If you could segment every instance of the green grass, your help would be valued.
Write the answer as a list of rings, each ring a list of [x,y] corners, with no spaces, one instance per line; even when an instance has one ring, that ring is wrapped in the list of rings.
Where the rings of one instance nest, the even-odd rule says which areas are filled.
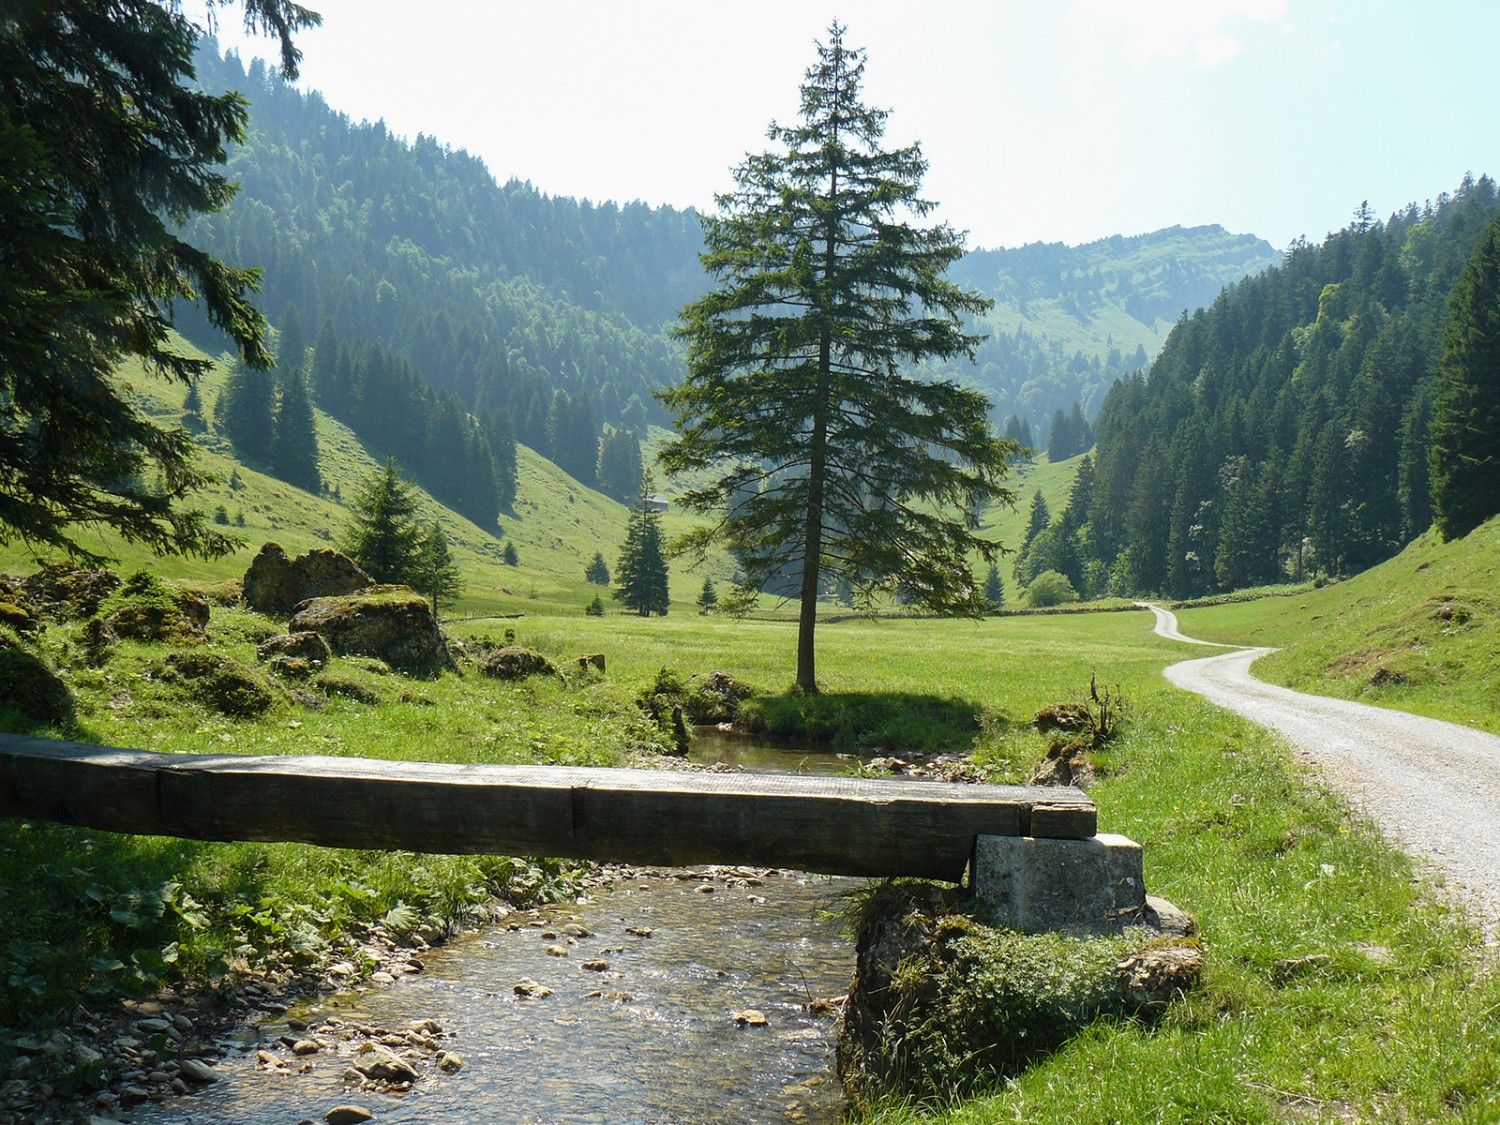
[[[1262,678],[1301,690],[1358,700],[1467,724],[1500,734],[1500,520],[1491,520],[1463,539],[1444,544],[1433,531],[1423,535],[1398,556],[1344,582],[1283,596],[1179,612],[1180,627],[1187,635],[1228,643],[1276,646],[1283,650],[1256,661],[1255,672]]]
[[[975,716],[967,738],[994,780],[1022,780],[1045,747],[1025,723],[1041,704],[1080,696],[1092,671],[1130,698],[1130,727],[1101,757],[1102,779],[1094,790],[1102,827],[1144,844],[1148,887],[1197,915],[1209,964],[1204,985],[1151,1029],[1131,1022],[1096,1024],[992,1095],[950,1108],[882,1107],[876,1121],[1109,1121],[1440,1120],[1463,1109],[1480,1121],[1500,1108],[1500,982],[1478,956],[1475,934],[1413,879],[1412,867],[1337,802],[1319,792],[1265,733],[1168,687],[1158,673],[1182,648],[1152,635],[1145,612],[947,621],[852,621],[820,629],[821,676],[828,696],[927,704]],[[296,848],[138,840],[11,822],[0,846],[6,941],[25,958],[6,994],[6,1019],[39,1022],[66,1009],[58,998],[175,974],[164,953],[204,972],[253,954],[281,965],[339,945],[338,926],[414,903],[425,917],[460,916],[493,887],[537,884],[536,869]],[[796,630],[787,623],[689,617],[592,619],[572,614],[514,622],[519,639],[562,662],[585,651],[606,654],[608,674],[552,683],[503,684],[470,674],[415,681],[342,660],[329,672],[359,683],[384,702],[359,704],[339,695],[317,712],[286,700],[260,721],[230,720],[142,673],[161,653],[125,644],[103,669],[85,669],[70,654],[73,626],[49,628],[44,644],[80,696],[79,736],[167,749],[337,753],[466,761],[617,762],[654,736],[634,712],[631,697],[665,665],[685,676],[720,668],[776,696],[790,682]],[[255,639],[276,625],[246,611],[217,608],[210,626],[219,647],[248,662]],[[1315,953],[1329,958],[1284,981],[1275,963]],[[216,919],[194,931],[199,906]]]

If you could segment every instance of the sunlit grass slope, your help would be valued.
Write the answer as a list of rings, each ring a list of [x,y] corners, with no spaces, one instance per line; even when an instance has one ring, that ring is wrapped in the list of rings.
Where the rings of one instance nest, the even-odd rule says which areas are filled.
[[[598,593],[609,602],[609,591],[585,582],[583,572],[597,550],[614,572],[624,538],[628,509],[600,493],[585,487],[529,448],[518,446],[518,496],[513,512],[503,513],[496,529],[483,529],[447,508],[419,487],[424,522],[439,519],[466,582],[465,592],[444,614],[479,615],[581,610]],[[314,495],[249,468],[237,460],[226,438],[212,430],[200,435],[201,466],[217,478],[193,496],[190,504],[211,516],[221,505],[231,524],[223,528],[242,542],[232,554],[216,560],[158,558],[108,532],[84,532],[83,545],[114,560],[123,573],[145,568],[164,577],[212,581],[241,577],[264,542],[275,541],[292,553],[336,544],[349,518],[348,505],[379,465],[379,459],[348,427],[319,411],[316,416],[324,494]],[[148,374],[136,364],[120,372],[139,406],[163,424],[180,424],[185,387]],[[699,571],[675,562],[669,569],[670,596],[680,612],[692,612],[706,572],[717,584],[727,582],[733,569],[721,558]],[[0,568],[15,572],[34,568],[37,562],[20,543],[0,547]],[[201,380],[200,387],[208,417],[229,372],[222,362]],[[668,537],[688,527],[692,517],[671,511],[662,520]],[[515,544],[519,566],[503,564],[505,543]]]
[[[1500,733],[1500,519],[1492,519],[1463,539],[1444,544],[1431,530],[1394,558],[1344,582],[1283,597],[1182,611],[1179,616],[1183,632],[1206,639],[1237,644],[1276,646],[1283,650],[1255,662],[1258,676],[1302,690],[1360,700],[1477,726]]]

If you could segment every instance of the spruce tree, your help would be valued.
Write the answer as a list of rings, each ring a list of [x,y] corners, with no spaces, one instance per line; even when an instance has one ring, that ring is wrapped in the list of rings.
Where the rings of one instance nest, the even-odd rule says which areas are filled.
[[[275,441],[276,390],[274,377],[270,372],[252,369],[243,364],[235,364],[215,404],[215,424],[222,433],[229,438],[238,457],[264,470],[271,466]]]
[[[1004,586],[997,564],[991,563],[988,568],[983,586],[984,596],[991,612],[998,612],[1004,603]]]
[[[660,518],[647,499],[651,492],[652,480],[648,473],[642,481],[636,506],[631,511],[627,525],[626,537],[615,572],[616,587],[611,596],[644,618],[655,612],[665,617],[669,609],[668,576],[660,530]]]
[[[413,486],[404,479],[395,458],[389,458],[383,467],[362,484],[350,507],[350,515],[340,540],[340,548],[378,582],[409,584],[417,579],[423,534],[417,520],[418,500]]]
[[[1438,374],[1437,395],[1432,419],[1430,464],[1436,525],[1445,540],[1461,537],[1500,511],[1500,221],[1498,217],[1486,228],[1451,297]]]
[[[585,579],[590,583],[607,587],[610,583],[610,573],[605,560],[601,552],[596,551],[595,555],[585,569]]]
[[[717,543],[732,549],[752,594],[789,566],[800,578],[796,684],[814,692],[817,600],[826,585],[847,578],[863,598],[899,588],[937,612],[981,616],[985,602],[968,578],[970,553],[994,561],[999,546],[978,536],[972,513],[994,498],[1009,499],[1002,482],[1011,446],[993,434],[984,395],[953,382],[905,375],[925,361],[972,357],[980,338],[965,332],[966,317],[982,314],[989,302],[943,278],[964,250],[961,236],[945,225],[918,226],[934,205],[918,195],[926,164],[919,147],[882,148],[888,112],[861,102],[865,55],[844,45],[844,28],[834,23],[802,85],[800,123],[770,128],[777,150],[748,156],[735,172],[735,190],[719,197],[717,214],[704,217],[704,265],[718,288],[685,308],[679,334],[689,347],[687,380],[659,396],[675,415],[678,433],[660,455],[669,472],[707,472],[707,481],[683,492],[686,507],[720,517],[678,542],[677,549],[702,558]]]
[[[315,417],[305,378],[300,370],[293,370],[285,377],[274,421],[274,437],[270,464],[272,473],[279,479],[316,494],[321,490]]]
[[[430,597],[434,617],[438,616],[440,600],[454,599],[462,593],[463,585],[460,568],[452,555],[440,523],[435,519],[420,544],[412,586]]]
[[[210,93],[197,86],[194,56],[201,30],[176,5],[143,0],[55,0],[44,4],[6,4],[0,18],[0,476],[0,544],[16,537],[91,560],[100,557],[77,541],[80,526],[108,526],[155,551],[222,555],[234,542],[211,527],[204,513],[178,508],[178,502],[207,479],[193,464],[194,442],[186,430],[161,428],[137,408],[115,370],[123,359],[138,359],[148,371],[187,383],[211,367],[211,360],[177,349],[170,336],[173,305],[196,300],[208,322],[225,331],[246,366],[269,368],[264,319],[250,303],[257,272],[228,265],[185,241],[179,234],[194,216],[225,208],[236,190],[222,170],[226,144],[244,139],[249,106],[239,95]],[[281,37],[283,71],[295,76],[298,58],[290,35],[318,18],[288,0],[244,0],[246,23]]]
[[[710,577],[705,576],[697,601],[701,613],[707,613],[718,604],[718,595]]]

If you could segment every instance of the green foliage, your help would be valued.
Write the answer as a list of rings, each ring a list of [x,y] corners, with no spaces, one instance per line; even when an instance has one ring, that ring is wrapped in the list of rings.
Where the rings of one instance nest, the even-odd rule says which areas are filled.
[[[991,563],[988,568],[983,586],[983,593],[991,612],[998,611],[1004,603],[1004,587],[997,564]]]
[[[1066,577],[1055,570],[1047,570],[1037,575],[1027,589],[1026,600],[1028,605],[1035,607],[1050,607],[1078,601],[1078,594]]]
[[[269,461],[272,474],[282,480],[311,492],[318,492],[322,484],[318,466],[318,448],[314,411],[305,378],[298,367],[286,374],[282,382],[274,420],[274,438]]]
[[[713,609],[719,601],[717,592],[710,577],[705,576],[697,601],[700,611],[706,613]]]
[[[918,195],[926,164],[918,146],[882,149],[887,114],[861,102],[864,53],[846,47],[836,22],[803,81],[800,124],[769,131],[780,150],[750,155],[734,173],[736,188],[718,199],[719,212],[705,219],[704,265],[719,287],[685,309],[679,334],[688,343],[688,377],[660,398],[673,411],[679,431],[659,456],[670,473],[709,471],[711,479],[682,493],[682,502],[716,521],[678,541],[676,550],[701,556],[714,543],[729,546],[752,592],[795,573],[801,609],[796,682],[816,691],[814,648],[817,602],[826,580],[848,582],[862,596],[900,589],[918,603],[943,612],[980,615],[985,606],[967,578],[969,553],[993,560],[997,545],[973,534],[968,513],[1008,493],[1000,486],[1012,448],[991,432],[986,399],[952,381],[909,377],[902,365],[972,356],[980,337],[966,333],[964,317],[985,311],[989,302],[943,278],[947,268],[963,254],[962,238],[948,226],[915,226],[934,206]]]
[[[610,574],[605,560],[601,552],[596,551],[585,571],[585,580],[592,584],[606,586],[610,585]]]
[[[252,104],[251,130],[229,156],[229,176],[245,186],[223,215],[191,226],[191,234],[209,249],[268,264],[263,290],[268,309],[295,308],[308,328],[327,326],[341,342],[381,341],[386,355],[417,375],[426,388],[478,419],[492,448],[504,508],[515,495],[515,440],[551,457],[546,425],[556,390],[564,389],[575,404],[586,396],[595,423],[625,424],[643,438],[652,389],[676,379],[682,359],[662,327],[703,288],[696,257],[702,239],[693,211],[591,202],[546,194],[519,180],[497,183],[486,163],[427,134],[405,140],[379,122],[356,121],[334,111],[321,96],[286,83],[264,65],[203,50],[197,64],[207,86],[237,90]],[[436,493],[463,484],[432,471],[414,447],[427,443],[416,415],[396,415],[403,444],[388,444],[344,409],[324,405]],[[586,440],[567,440],[568,471],[585,484],[593,479],[599,429],[592,423]],[[446,501],[486,528],[492,522],[450,496]],[[625,417],[633,401],[643,416]],[[639,475],[625,482],[628,497]]]
[[[507,541],[502,552],[502,560],[506,566],[515,567],[519,566],[519,554],[514,542]]]
[[[388,458],[383,468],[365,481],[351,505],[348,522],[342,532],[341,550],[360,565],[371,577],[382,583],[409,583],[418,578],[423,534],[417,521],[418,501],[412,486],[404,479],[394,458]]]
[[[644,472],[640,443],[633,430],[616,427],[607,431],[600,442],[597,472],[599,488],[606,494],[623,503],[629,503],[633,497]]]
[[[1082,939],[1053,934],[1029,935],[989,927],[959,913],[929,919],[912,913],[891,924],[924,929],[924,941],[910,943],[919,949],[897,965],[885,966],[890,979],[875,999],[887,1010],[876,1041],[863,1044],[844,1073],[855,1087],[855,1104],[867,1110],[882,1097],[898,1096],[925,1102],[949,1102],[983,1092],[1058,1047],[1101,1016],[1129,1014],[1117,982],[1117,965],[1129,947],[1122,937]],[[894,911],[891,903],[874,903],[866,912]],[[898,884],[886,897],[904,893]]]
[[[176,6],[130,0],[101,9],[81,0],[8,9],[0,22],[0,185],[0,406],[0,543],[14,538],[95,558],[77,539],[80,526],[104,526],[159,551],[221,556],[231,543],[207,525],[202,513],[178,506],[205,478],[192,464],[192,439],[181,429],[163,429],[141,413],[115,378],[115,366],[126,357],[141,359],[149,370],[190,385],[208,361],[178,352],[168,339],[172,303],[195,300],[251,367],[269,367],[264,320],[248,302],[259,273],[226,265],[177,235],[191,217],[224,208],[235,190],[220,168],[226,144],[243,138],[248,107],[237,94],[210,94],[196,84],[192,57],[199,31]],[[280,32],[287,73],[297,72],[289,33],[318,19],[287,0],[245,0],[247,23]]]
[[[1115,590],[1184,598],[1249,585],[1357,572],[1389,558],[1424,528],[1432,510],[1427,471],[1446,465],[1485,463],[1479,449],[1460,455],[1434,404],[1444,322],[1460,324],[1455,288],[1500,207],[1495,182],[1481,176],[1424,208],[1410,206],[1381,224],[1364,212],[1321,245],[1294,244],[1281,265],[1227,290],[1210,306],[1180,320],[1147,377],[1121,380],[1097,415],[1096,473],[1083,558],[1115,578]],[[1478,436],[1494,430],[1477,398],[1460,426]],[[1496,495],[1492,463],[1468,494]],[[1446,338],[1454,348],[1464,329],[1449,327]],[[1493,388],[1495,378],[1479,374],[1479,383]]]
[[[1498,216],[1487,228],[1454,289],[1449,308],[1439,367],[1431,434],[1430,462],[1433,502],[1438,529],[1446,540],[1463,536],[1500,510],[1500,220]]]
[[[240,458],[262,469],[270,467],[275,443],[276,390],[274,377],[265,370],[253,370],[243,363],[236,363],[231,369],[229,378],[215,403],[215,425],[231,442]]]
[[[463,591],[464,585],[462,572],[451,552],[440,522],[435,519],[423,539],[418,552],[412,584],[414,588],[428,596],[431,601],[434,617],[438,614],[440,600],[456,599]]]
[[[601,597],[597,593],[585,608],[585,615],[595,617],[603,617],[605,613],[605,607]]]
[[[612,597],[644,618],[654,613],[664,616],[668,613],[670,603],[667,566],[663,553],[659,513],[653,508],[649,498],[652,481],[648,473],[642,481],[637,505],[631,512],[615,573],[616,585]]]

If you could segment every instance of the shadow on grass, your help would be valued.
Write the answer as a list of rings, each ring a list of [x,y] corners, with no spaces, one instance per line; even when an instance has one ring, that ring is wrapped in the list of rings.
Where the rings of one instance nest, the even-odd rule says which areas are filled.
[[[776,738],[807,739],[846,748],[876,748],[887,751],[957,751],[969,749],[980,728],[981,705],[970,700],[904,692],[854,692],[811,696],[791,694],[751,698],[742,705],[739,721],[748,731]]]

